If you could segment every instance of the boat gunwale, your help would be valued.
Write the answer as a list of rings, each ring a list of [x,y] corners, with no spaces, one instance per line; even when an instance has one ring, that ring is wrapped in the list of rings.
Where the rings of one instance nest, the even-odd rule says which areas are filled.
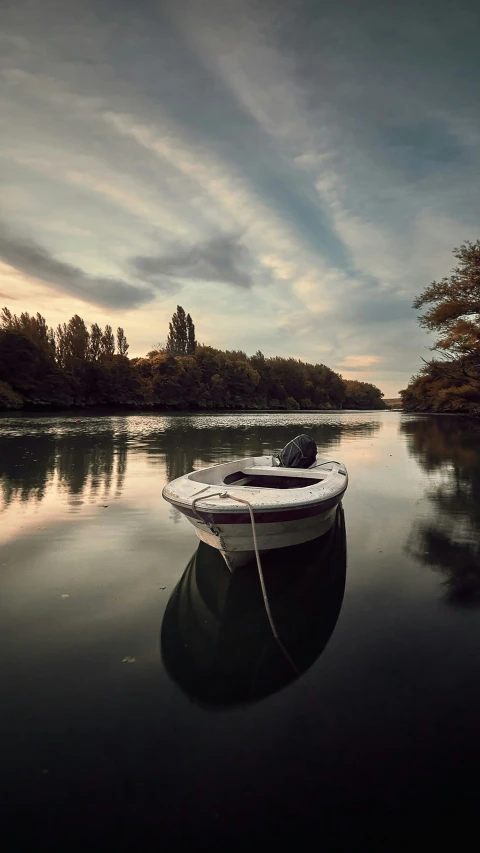
[[[218,483],[207,483],[190,475],[215,469],[223,465],[241,464],[254,459],[273,458],[269,457],[245,457],[227,462],[216,463],[198,471],[189,472],[166,484],[162,490],[162,497],[168,502],[175,506],[186,515],[198,519],[199,515],[210,516],[217,515],[248,516],[244,508],[231,497],[229,504],[227,494],[224,499],[218,497],[218,490],[229,491],[236,497],[247,496],[256,514],[290,512],[297,510],[319,507],[332,501],[341,500],[348,486],[348,471],[342,462],[329,462],[342,467],[343,471],[330,470],[322,480],[313,481],[318,465],[307,469],[287,468],[283,469],[273,468],[276,472],[281,470],[295,476],[293,472],[301,472],[301,478],[309,479],[308,474],[312,475],[311,489],[317,491],[317,494],[305,494],[306,487],[276,489],[271,487],[227,484],[222,481]],[[188,496],[170,496],[166,493],[176,483],[188,481],[193,485],[203,485],[204,489],[195,492]],[[192,509],[192,499],[204,491],[201,502],[217,499],[215,503],[206,507],[198,503],[195,512]],[[342,477],[335,490],[329,489],[326,494],[318,494],[319,489],[325,489],[327,481],[335,477]],[[263,493],[275,500],[257,505],[255,499],[259,493]],[[263,466],[253,463],[254,467],[272,470],[269,466]],[[286,502],[287,495],[296,499]],[[210,499],[209,494],[211,490],[216,491]]]
[[[324,496],[317,496],[307,501],[298,501],[285,504],[285,502],[267,505],[255,505],[254,501],[250,500],[255,516],[261,522],[260,516],[266,514],[290,514],[301,510],[318,509],[318,514],[326,512],[341,501],[348,485],[348,479],[342,489]],[[227,507],[218,503],[207,507],[201,507],[197,504],[195,512],[191,503],[169,497],[165,493],[166,485],[162,491],[163,498],[189,517],[198,519],[199,516],[210,522],[214,516],[218,523],[229,523],[228,520],[220,519],[220,516],[243,516],[246,522],[250,523],[250,517],[243,507],[235,504]],[[265,519],[266,522],[275,523],[278,519]],[[244,489],[250,492],[252,487],[240,487],[236,489]],[[289,490],[279,490],[280,495],[285,495]],[[204,499],[209,500],[208,494],[205,494]],[[268,489],[269,493],[278,490]],[[259,488],[259,492],[264,490]]]

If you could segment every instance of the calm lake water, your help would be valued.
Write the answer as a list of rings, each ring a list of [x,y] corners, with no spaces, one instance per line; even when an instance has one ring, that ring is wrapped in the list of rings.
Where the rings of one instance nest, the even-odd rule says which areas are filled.
[[[2,661],[2,777],[16,841],[51,842],[68,850],[82,837],[85,850],[108,842],[161,846],[173,838],[189,840],[200,847],[214,837],[251,843],[255,838],[310,840],[316,847],[357,849],[369,839],[388,838],[387,848],[414,824],[442,832],[448,817],[458,829],[478,807],[480,691],[480,459],[478,422],[452,417],[418,417],[389,412],[307,414],[82,416],[2,417],[0,421],[0,533]],[[335,527],[327,537],[265,566],[277,626],[292,659],[288,662],[270,634],[254,569],[230,576],[214,552],[199,544],[189,523],[160,497],[164,483],[192,469],[246,455],[275,452],[304,430],[314,437],[323,456],[346,462],[351,480]]]

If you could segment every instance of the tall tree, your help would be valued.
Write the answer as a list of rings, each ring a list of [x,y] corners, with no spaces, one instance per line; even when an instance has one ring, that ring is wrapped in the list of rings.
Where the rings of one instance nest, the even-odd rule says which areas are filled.
[[[115,338],[113,334],[112,327],[107,324],[104,330],[101,341],[101,358],[107,360],[112,358],[115,353]]]
[[[411,379],[407,388],[400,392],[404,408],[408,410],[429,411],[454,411],[480,414],[480,240],[473,243],[468,241],[452,251],[458,263],[449,276],[438,282],[434,280],[415,301],[413,307],[419,309],[426,307],[426,311],[419,317],[420,324],[429,330],[437,333],[438,337],[432,349],[440,351],[443,355],[425,363],[419,374]]]
[[[59,367],[64,368],[67,366],[68,358],[67,331],[67,325],[64,323],[58,325],[55,331],[56,361]]]
[[[118,353],[122,356],[126,356],[128,351],[129,347],[123,328],[119,327],[118,326],[116,335],[117,343],[117,349]]]
[[[75,367],[82,363],[86,360],[89,344],[89,334],[83,319],[78,315],[74,315],[70,320],[68,324],[63,324],[58,326],[55,334],[57,362],[60,367],[69,368]]]
[[[102,337],[103,335],[101,327],[96,323],[92,323],[90,330],[90,336],[88,356],[89,360],[96,362],[99,360],[102,349]]]
[[[0,315],[0,328],[6,331],[11,331],[23,334],[43,352],[52,362],[55,356],[55,337],[54,330],[48,327],[45,319],[41,314],[37,312],[36,316],[30,316],[28,312],[24,312],[19,316],[13,314],[9,309],[4,307]]]
[[[186,317],[184,309],[177,305],[177,310],[173,315],[169,327],[169,333],[166,346],[168,353],[173,356],[184,356],[187,354],[188,332]]]
[[[84,321],[79,315],[74,315],[69,322],[67,328],[67,336],[69,347],[69,353],[70,359],[74,364],[86,362],[89,343],[89,334]]]
[[[424,314],[419,317],[420,325],[440,334],[434,348],[442,350],[454,358],[475,357],[476,366],[480,369],[480,239],[474,243],[468,241],[460,247],[453,250],[453,255],[459,262],[450,275],[439,282],[433,281],[414,302],[413,307],[419,309],[428,306]]]
[[[13,330],[13,317],[12,313],[8,307],[3,307],[0,317],[0,325],[3,330]]]
[[[195,337],[195,326],[192,319],[191,315],[188,313],[186,317],[187,339],[186,354],[194,356],[196,352],[196,348],[197,344]]]
[[[1,329],[0,334],[0,382],[7,382],[15,391],[28,393],[35,385],[41,363],[40,351],[24,333],[17,332],[12,329],[6,330]]]

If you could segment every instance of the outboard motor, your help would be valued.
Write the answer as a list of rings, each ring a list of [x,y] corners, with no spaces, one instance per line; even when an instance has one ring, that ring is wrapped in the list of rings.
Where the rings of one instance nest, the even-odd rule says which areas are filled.
[[[317,451],[317,446],[314,440],[304,433],[289,442],[279,453],[277,458],[279,467],[296,468],[309,468],[316,461]]]

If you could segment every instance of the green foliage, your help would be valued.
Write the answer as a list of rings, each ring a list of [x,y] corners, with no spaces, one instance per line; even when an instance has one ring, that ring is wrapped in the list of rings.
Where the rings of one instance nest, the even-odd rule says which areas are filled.
[[[177,310],[173,315],[169,325],[169,332],[166,345],[167,352],[173,356],[182,356],[187,354],[188,334],[185,311],[181,306],[177,306]]]
[[[8,383],[0,381],[0,410],[19,409],[23,408],[23,400],[21,396],[14,391]]]
[[[34,388],[42,357],[41,351],[24,333],[12,331],[0,331],[0,380],[9,384],[12,388],[20,393],[29,391]]]
[[[118,327],[116,336],[117,344],[117,349],[120,356],[126,356],[128,351],[129,347],[123,328]]]
[[[377,387],[370,383],[353,380],[346,380],[346,395],[344,404],[344,408],[351,409],[385,409],[386,405],[382,398],[384,395]]]
[[[113,331],[111,326],[107,324],[102,335],[100,347],[100,358],[105,361],[112,359],[115,353],[115,338],[113,334]]]
[[[61,367],[72,368],[76,367],[86,361],[89,344],[89,334],[82,318],[75,314],[71,319],[68,324],[58,325],[56,336],[57,340],[58,362]]]
[[[9,331],[21,334],[28,338],[49,360],[53,361],[55,357],[55,334],[53,329],[47,326],[45,318],[38,312],[34,318],[27,312],[22,313],[19,317],[12,314],[8,308],[3,308],[0,317],[0,329],[4,331]]]
[[[186,355],[195,355],[197,343],[195,337],[195,327],[192,319],[190,314],[187,314],[186,318],[187,336],[187,340]]]
[[[421,372],[411,380],[407,388],[400,391],[403,407],[406,411],[459,413],[480,414],[480,374],[476,376],[465,374],[460,363],[454,362],[446,364],[442,361],[433,360],[427,363]]]
[[[169,344],[152,350],[145,358],[127,358],[128,344],[122,327],[117,329],[116,339],[109,324],[102,330],[95,322],[88,331],[83,320],[78,315],[56,328],[55,348],[51,348],[54,335],[41,317],[31,318],[26,314],[17,319],[5,308],[0,323],[0,408],[7,408],[22,402],[27,405],[73,406],[118,405],[135,407],[156,406],[166,409],[212,410],[217,409],[326,409],[341,408],[346,398],[346,390],[350,385],[350,403],[355,407],[382,408],[381,391],[368,383],[346,383],[341,376],[322,364],[308,364],[292,358],[267,358],[259,350],[252,358],[240,350],[223,351],[196,343],[194,324],[179,305],[170,325]],[[181,350],[180,354],[173,354],[172,349]]]
[[[454,248],[453,253],[459,262],[449,277],[439,282],[433,281],[415,301],[413,307],[417,309],[428,306],[427,310],[419,319],[420,324],[426,328],[441,333],[435,347],[457,354],[470,351],[472,346],[478,349],[480,336],[479,318],[480,314],[480,240],[475,243],[468,241],[459,248]]]
[[[400,392],[404,409],[412,411],[424,411],[480,413],[480,241],[473,243],[468,241],[459,248],[454,249],[453,253],[459,262],[448,278],[432,282],[414,302],[414,308],[419,309],[427,306],[427,310],[419,318],[420,325],[439,334],[434,347],[442,353],[442,359],[433,359],[427,363],[417,376],[412,378],[407,388]]]
[[[101,327],[96,323],[91,325],[89,338],[88,357],[89,361],[97,362],[100,358],[102,347],[102,335],[103,335]]]
[[[195,326],[190,314],[185,315],[185,311],[181,306],[177,306],[177,310],[173,315],[169,325],[169,332],[165,347],[159,344],[156,352],[160,353],[164,351],[168,352],[171,356],[194,356],[196,352],[197,344],[195,337]]]

